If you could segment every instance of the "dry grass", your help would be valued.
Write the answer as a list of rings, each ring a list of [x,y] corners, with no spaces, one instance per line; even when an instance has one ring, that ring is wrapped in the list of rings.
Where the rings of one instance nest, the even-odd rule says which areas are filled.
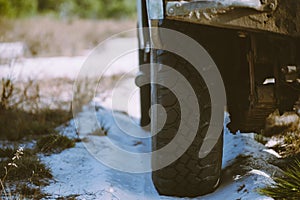
[[[61,56],[63,55],[68,56],[81,55],[83,50],[92,48],[111,35],[127,30],[135,28],[136,26],[135,20],[87,20],[79,19],[66,21],[62,21],[54,18],[46,17],[42,18],[36,18],[0,21],[0,42],[21,41],[25,42],[27,44],[30,54],[34,56]]]
[[[47,155],[54,153],[59,153],[66,149],[71,148],[75,146],[75,141],[68,138],[68,137],[57,134],[53,134],[45,136],[44,136],[38,140],[36,146],[38,150],[39,151]]]
[[[7,177],[7,181],[27,181],[34,184],[39,186],[46,185],[47,185],[47,179],[53,178],[52,177],[52,176],[49,168],[44,165],[46,164],[41,163],[41,162],[36,155],[24,155],[20,160],[16,161],[16,163],[17,167],[12,167],[10,171],[8,172]],[[6,172],[4,168],[6,166],[7,166],[10,161],[8,159],[8,161],[0,163],[1,164],[0,169],[1,169],[0,174],[1,177],[5,177],[4,176]]]
[[[43,105],[44,98],[50,98],[41,95],[40,85],[36,82],[30,80],[26,83],[17,83],[8,78],[6,79],[2,79],[0,87],[0,139],[18,140],[28,136],[50,134],[55,132],[55,128],[72,118],[71,111],[64,110],[61,102],[51,103],[57,105],[53,107]],[[51,85],[51,88],[56,88]],[[46,87],[41,89],[46,90]]]
[[[67,112],[63,110],[49,110],[47,109],[41,110],[37,113],[29,113],[25,111],[9,109],[10,110],[4,110],[0,111],[0,139],[17,140],[24,138],[31,138],[36,136],[48,134],[55,133],[55,128],[69,120],[72,116],[71,113]]]
[[[0,110],[0,139],[19,140],[25,138],[30,140],[37,139],[36,147],[32,150],[26,149],[22,158],[13,162],[17,167],[12,167],[10,158],[14,156],[15,149],[7,148],[0,149],[0,176],[6,177],[1,180],[5,183],[2,187],[2,198],[7,197],[19,198],[40,199],[47,196],[40,190],[43,186],[48,184],[47,180],[52,177],[51,173],[47,167],[39,161],[37,154],[42,153],[48,155],[54,153],[58,153],[68,148],[74,147],[76,141],[68,139],[67,137],[57,134],[55,129],[60,125],[69,120],[72,116],[69,110],[72,98],[73,90],[73,81],[69,79],[61,78],[60,79],[23,82],[15,82],[10,79],[4,80],[3,88],[0,92],[13,90],[0,101],[3,105]],[[83,105],[89,102],[94,96],[95,89],[94,87],[98,85],[96,92],[100,94],[106,90],[112,88],[119,78],[117,75],[112,77],[104,77],[101,81],[101,85],[98,84],[98,80],[83,80],[76,89],[77,97]]]
[[[287,112],[282,115],[280,115],[278,110],[274,111],[276,112],[270,114],[266,120],[266,128],[264,132],[265,135],[270,136],[280,134],[283,132],[290,131],[295,131],[299,129],[300,127],[300,119],[298,115],[296,113],[292,112]]]
[[[266,129],[264,133],[265,135],[270,137],[277,141],[282,141],[277,144],[277,145],[273,147],[281,156],[286,157],[296,155],[300,153],[300,118],[297,114],[290,112],[292,113],[284,113],[283,115],[279,115],[279,112],[276,111],[270,115],[267,119],[267,124]]]
[[[113,88],[121,75],[116,75],[112,77],[102,77],[100,85],[96,79],[89,79],[83,80],[78,84],[76,88],[73,88],[74,82],[73,80],[66,78],[59,78],[55,79],[23,82],[15,82],[10,79],[3,79],[0,88],[0,101],[0,139],[18,140],[24,138],[51,134],[56,132],[54,129],[72,118],[72,101],[74,100],[80,107],[78,111],[80,111],[81,106],[88,104],[97,94],[101,94],[101,98],[105,98],[105,92]],[[75,91],[76,95],[72,95]]]
[[[19,199],[45,199],[47,196],[48,195],[42,192],[40,187],[31,187],[25,184],[21,184],[16,187],[16,191],[13,191],[16,193],[20,195]]]
[[[13,78],[7,77],[9,78],[2,78],[0,88],[0,111],[3,110],[15,109],[22,110],[30,110],[31,113],[38,112],[40,109],[39,105],[40,101],[40,89],[38,84],[32,80],[28,80],[25,84],[19,84],[11,79]]]
[[[52,177],[52,175],[49,168],[44,165],[39,159],[36,154],[33,150],[29,149],[24,150],[23,148],[13,149],[8,148],[1,153],[0,172],[0,178],[1,187],[0,191],[1,199],[39,199],[46,196],[41,192],[40,187],[43,186],[48,185],[49,181]],[[13,155],[10,154],[14,151]]]

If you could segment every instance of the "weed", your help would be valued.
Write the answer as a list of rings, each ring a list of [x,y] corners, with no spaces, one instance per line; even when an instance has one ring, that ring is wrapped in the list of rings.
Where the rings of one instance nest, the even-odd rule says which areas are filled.
[[[292,131],[281,134],[283,135],[277,136],[272,136],[275,137],[279,141],[273,148],[283,157],[287,157],[296,155],[300,153],[300,132],[299,130],[297,131]]]
[[[14,192],[27,199],[42,199],[48,196],[46,195],[48,194],[43,193],[39,187],[30,186],[25,183],[22,183],[16,186],[16,190]]]
[[[282,115],[280,115],[278,110],[276,110],[276,111],[270,114],[266,120],[266,127],[264,131],[264,135],[267,136],[271,136],[281,134],[284,132],[297,130],[298,129],[299,121],[300,121],[299,116],[295,113],[291,112],[287,112]]]
[[[260,134],[254,134],[254,137],[255,141],[256,141],[264,145],[268,142],[268,139],[267,138]]]
[[[58,126],[67,121],[72,117],[71,113],[61,109],[52,109],[45,107],[40,107],[40,91],[39,84],[35,83],[34,81],[30,80],[25,84],[19,85],[14,82],[11,78],[3,78],[1,82],[0,89],[0,139],[18,140],[25,137],[32,135],[39,134],[49,134],[55,132],[54,129]]]
[[[265,135],[269,136],[276,141],[280,141],[273,147],[281,156],[285,157],[294,155],[300,153],[300,118],[297,114],[293,113],[284,113],[283,115],[279,115],[279,111],[276,111],[270,115],[267,120],[267,124],[264,136]]]
[[[5,148],[1,148],[0,151],[0,158],[12,158],[14,157],[17,150],[16,149],[18,148],[13,147],[15,148],[11,148],[7,147]],[[24,154],[27,156],[31,156],[35,154],[36,152],[34,150],[26,148],[26,149],[21,150],[23,151],[23,155]]]
[[[0,139],[18,140],[25,137],[31,137],[35,135],[41,135],[50,134],[55,132],[55,128],[69,120],[72,116],[70,113],[62,110],[55,110],[45,109],[41,110],[37,113],[29,113],[25,111],[9,109],[10,110],[4,110],[0,111],[0,134],[1,132]]]
[[[300,161],[296,161],[295,165],[291,167],[284,172],[284,178],[275,178],[274,180],[275,182],[276,183],[270,186],[259,190],[260,193],[271,197],[277,200],[278,199],[284,200],[289,199],[296,200],[300,199]]]
[[[55,199],[57,200],[76,200],[78,196],[79,197],[81,195],[75,194],[71,194],[73,195],[69,195],[65,197],[60,196],[62,197],[59,197]]]
[[[52,134],[50,135],[44,136],[37,141],[37,149],[43,153],[44,153],[47,155],[51,154],[52,153],[59,153],[66,149],[71,148],[75,146],[75,141],[70,139],[67,137],[62,135],[56,134]]]
[[[8,149],[8,148],[3,151],[2,158],[7,158],[0,161],[0,176],[2,177],[0,181],[1,185],[1,191],[0,195],[3,195],[9,199],[12,199],[11,190],[13,190],[14,196],[18,196],[18,199],[23,199],[20,197],[34,197],[34,199],[41,197],[45,195],[40,191],[39,187],[43,186],[48,184],[48,180],[52,178],[52,175],[49,169],[41,162],[33,151],[29,149],[25,150],[21,147],[17,149]],[[12,152],[15,152],[12,157],[10,157]],[[34,185],[39,186],[34,188]],[[31,187],[28,187],[30,183]]]
[[[14,89],[13,83],[12,83],[11,79],[4,79],[3,77],[1,84],[2,84],[1,87],[2,88],[0,102],[0,110],[8,109],[10,102],[10,100],[12,96]]]
[[[99,129],[95,129],[91,134],[91,135],[102,136],[106,136],[107,135],[107,131],[106,130],[102,128],[97,128]]]
[[[6,180],[11,181],[28,181],[36,185],[47,185],[47,179],[53,178],[52,177],[52,176],[49,168],[44,165],[34,153],[28,155],[26,154],[19,155],[15,154],[13,158],[10,160],[5,160],[1,162],[0,163],[0,176],[4,178],[2,178],[2,182],[5,182]]]

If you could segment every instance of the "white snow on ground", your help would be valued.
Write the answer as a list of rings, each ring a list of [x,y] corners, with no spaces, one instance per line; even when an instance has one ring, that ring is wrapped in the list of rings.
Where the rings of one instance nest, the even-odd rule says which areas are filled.
[[[102,119],[106,127],[110,127],[109,131],[107,136],[85,135],[84,142],[77,143],[75,148],[69,149],[61,153],[42,158],[42,160],[51,167],[55,181],[50,185],[45,188],[46,192],[53,195],[52,197],[67,196],[67,195],[76,194],[80,195],[77,199],[119,199],[123,200],[154,199],[163,199],[168,200],[181,198],[160,196],[155,189],[152,182],[150,173],[132,174],[118,171],[104,165],[89,153],[85,146],[92,144],[99,150],[108,148],[107,142],[111,141],[123,149],[134,152],[145,152],[149,151],[151,147],[149,139],[138,139],[128,135],[118,128],[113,118],[111,110],[101,109],[97,113],[97,117]],[[271,177],[280,170],[276,167],[268,163],[267,161],[276,157],[264,151],[265,147],[257,142],[249,135],[237,133],[235,136],[226,130],[224,140],[223,179],[220,186],[214,193],[193,199],[205,199],[209,200],[222,199],[260,199],[272,199],[258,194],[257,189],[273,182]],[[74,121],[71,121],[67,127],[61,128],[61,133],[72,137],[76,137]],[[125,124],[131,124],[132,119],[126,115],[118,112],[114,116]],[[131,126],[132,132],[138,132],[142,135],[149,136],[149,133],[137,127]],[[133,165],[124,158],[122,163],[129,166]],[[139,165],[139,160],[136,160],[134,164]],[[81,117],[85,117],[85,111],[83,111]],[[111,156],[108,150],[107,154],[102,156]]]
[[[55,57],[33,58],[23,58],[20,62],[16,63],[12,66],[4,65],[0,65],[0,78],[4,77],[11,76],[18,80],[23,80],[27,81],[29,79],[37,80],[41,79],[62,78],[69,78],[75,80],[79,73],[89,54],[84,54],[86,55],[75,57]],[[128,72],[128,66],[138,66],[138,60],[137,51],[135,52],[129,52],[125,55],[120,57],[112,63],[108,70],[105,71],[105,76],[110,76],[114,74],[120,74],[118,73]],[[112,51],[120,46],[128,46],[133,48],[137,47],[137,38],[117,38],[112,40],[108,41],[103,45],[101,47],[102,52],[99,55],[96,62],[103,61]],[[108,66],[101,66],[101,62],[99,65],[100,68],[107,68]]]
[[[6,61],[12,59],[17,59],[23,57],[25,54],[26,49],[26,45],[22,42],[13,42],[11,43],[0,43],[0,61]]]

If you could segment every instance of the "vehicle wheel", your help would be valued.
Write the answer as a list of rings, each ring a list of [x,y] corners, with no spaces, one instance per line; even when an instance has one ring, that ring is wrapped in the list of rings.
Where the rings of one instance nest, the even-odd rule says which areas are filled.
[[[161,64],[166,65],[176,70],[185,77],[185,79],[189,81],[198,99],[199,109],[201,113],[198,132],[193,142],[181,157],[169,165],[152,173],[152,178],[155,186],[160,194],[165,195],[183,197],[193,197],[203,195],[214,191],[219,183],[221,171],[223,144],[223,133],[211,152],[205,157],[201,159],[199,157],[199,151],[207,132],[210,121],[211,113],[211,102],[209,92],[203,79],[193,66],[185,60],[177,55],[166,51],[158,50],[156,54],[156,61]],[[152,103],[158,104],[164,107],[166,111],[166,123],[159,133],[152,137],[152,150],[155,151],[165,146],[173,139],[176,134],[181,121],[180,106],[178,100],[171,90],[160,85],[153,85],[152,91],[155,93],[154,98]],[[152,156],[152,163],[158,162],[158,157]]]

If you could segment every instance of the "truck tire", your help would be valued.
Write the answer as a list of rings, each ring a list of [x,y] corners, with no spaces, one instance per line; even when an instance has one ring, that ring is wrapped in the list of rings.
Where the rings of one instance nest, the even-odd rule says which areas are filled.
[[[223,141],[223,132],[221,135],[217,143],[209,154],[205,157],[201,159],[199,157],[199,151],[206,134],[207,133],[211,115],[211,102],[209,92],[203,79],[193,66],[185,60],[177,55],[163,50],[157,50],[155,54],[157,63],[166,65],[176,70],[188,80],[193,88],[198,99],[199,109],[201,113],[200,117],[199,128],[196,137],[192,143],[181,157],[169,165],[152,173],[153,182],[156,188],[161,195],[184,197],[193,197],[203,195],[214,191],[220,182],[221,169],[222,163]],[[152,137],[152,150],[155,151],[167,145],[175,136],[181,120],[180,107],[179,103],[175,95],[169,89],[157,84],[152,86],[152,91],[155,95],[152,94],[152,102],[160,105],[165,108],[167,115],[166,123],[163,128],[159,133]],[[152,163],[158,162],[158,158],[152,156]]]

